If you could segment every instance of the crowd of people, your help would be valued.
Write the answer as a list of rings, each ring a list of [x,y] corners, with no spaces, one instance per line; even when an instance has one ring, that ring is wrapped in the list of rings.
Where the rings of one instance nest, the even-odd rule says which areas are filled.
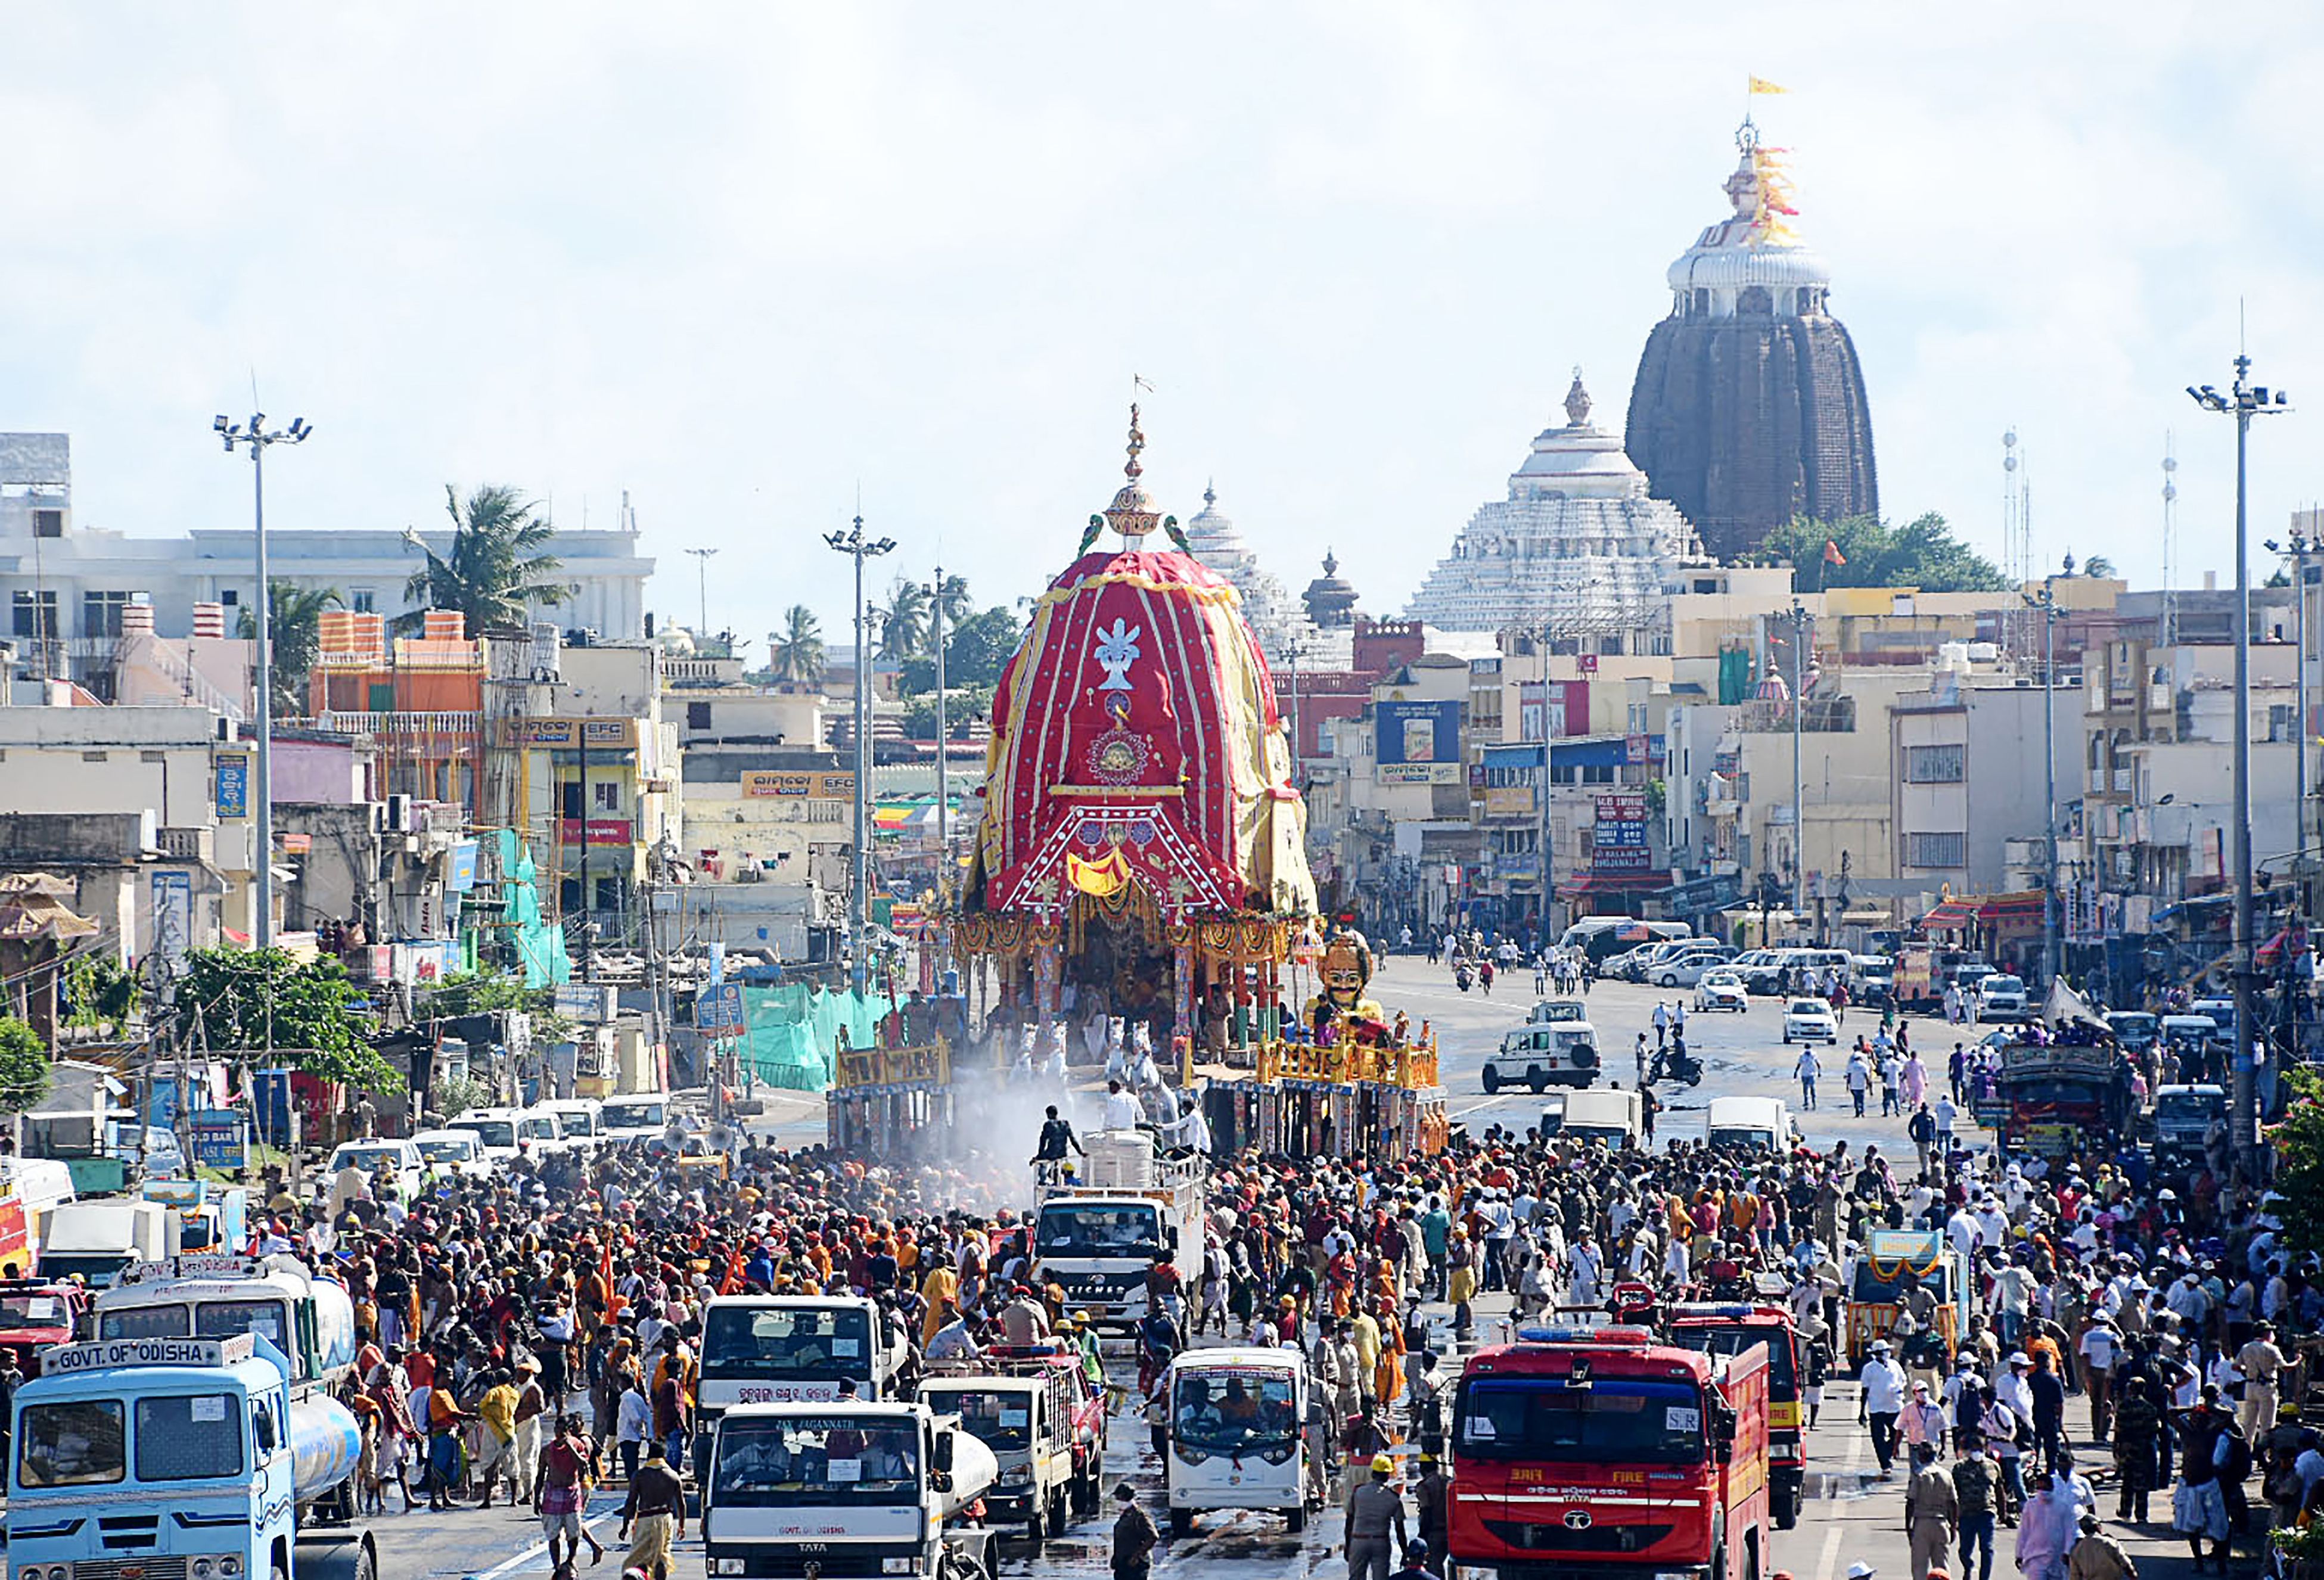
[[[2016,1527],[2015,1558],[2029,1580],[2063,1580],[2087,1520],[2107,1517],[2093,1482],[2112,1482],[2116,1521],[2163,1515],[2206,1562],[2261,1520],[2305,1520],[2318,1506],[2324,1457],[2288,1391],[2324,1315],[2314,1261],[2285,1247],[2264,1195],[2213,1153],[2166,1175],[2125,1137],[2066,1158],[2001,1157],[1955,1120],[1978,1083],[1976,1056],[1960,1049],[1941,1073],[1886,1030],[1867,1038],[1851,1096],[1894,1092],[1894,1112],[1945,1116],[1908,1153],[1869,1144],[1745,1152],[1674,1139],[1657,1150],[1615,1152],[1491,1126],[1431,1155],[1376,1162],[1244,1155],[1218,1159],[1200,1264],[1157,1262],[1151,1293],[1173,1319],[1139,1337],[1148,1412],[1171,1347],[1208,1337],[1305,1350],[1318,1377],[1350,1506],[1381,1510],[1375,1458],[1408,1438],[1418,1449],[1415,1529],[1432,1567],[1443,1560],[1443,1427],[1462,1345],[1481,1337],[1480,1298],[1506,1294],[1519,1318],[1558,1307],[1607,1307],[1626,1286],[1654,1297],[1757,1291],[1792,1304],[1803,1346],[1802,1398],[1812,1422],[1828,1383],[1860,1364],[1858,1394],[1883,1476],[1902,1470],[1918,1580],[1957,1542],[1965,1580],[1989,1575],[1997,1525]],[[597,1544],[579,1516],[594,1484],[621,1481],[630,1568],[662,1580],[683,1519],[705,1304],[720,1291],[862,1292],[881,1302],[918,1360],[1056,1335],[1081,1348],[1093,1380],[1104,1378],[1094,1338],[1032,1274],[1029,1175],[1021,1159],[893,1160],[777,1148],[736,1134],[725,1172],[687,1168],[666,1148],[640,1144],[519,1161],[487,1178],[431,1173],[410,1201],[387,1179],[341,1180],[305,1220],[283,1198],[265,1247],[301,1254],[345,1280],[361,1333],[353,1401],[365,1426],[364,1500],[374,1509],[509,1502],[537,1511],[563,1561]],[[1907,1273],[1893,1328],[1852,1346],[1847,1309],[1871,1230],[1934,1228],[1970,1275],[1959,1290],[1934,1266]],[[1127,1113],[1147,1072],[1132,1062],[1105,1101]],[[1063,1157],[1070,1125],[1056,1116],[1044,1151]]]

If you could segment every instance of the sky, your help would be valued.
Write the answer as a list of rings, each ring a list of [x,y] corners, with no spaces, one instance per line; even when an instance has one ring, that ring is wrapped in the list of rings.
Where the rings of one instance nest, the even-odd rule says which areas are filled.
[[[2184,385],[2228,382],[2240,334],[2263,381],[2318,402],[2260,425],[2251,461],[2253,551],[2324,488],[2316,436],[2324,421],[2324,175],[2298,108],[2324,76],[2324,15],[2310,7],[1963,4],[1946,7],[1309,4],[947,7],[862,4],[129,6],[0,5],[0,146],[10,150],[0,254],[0,428],[72,434],[77,522],[144,537],[244,524],[247,481],[208,433],[214,412],[307,416],[317,436],[268,466],[270,524],[323,528],[430,525],[447,483],[508,482],[543,500],[562,526],[610,525],[627,490],[658,570],[649,606],[692,625],[702,547],[709,547],[709,624],[759,639],[796,602],[844,623],[849,566],[820,540],[855,512],[899,546],[872,576],[961,572],[985,602],[1037,591],[1118,484],[1132,375],[1144,378],[1147,482],[1165,509],[1192,515],[1206,481],[1276,574],[1300,587],[1332,547],[1370,612],[1392,614],[1551,421],[1579,364],[1605,421],[1618,422],[1644,338],[1669,306],[1664,270],[1724,207],[1748,73],[1791,90],[1756,103],[1767,142],[1792,149],[1803,237],[1827,257],[1869,390],[1885,513],[1941,512],[1989,556],[2000,553],[2002,433],[2020,435],[2039,565],[2102,552],[2143,585],[2162,575],[2163,447],[2179,455],[2178,581],[2232,575],[2233,424],[2194,409]]]

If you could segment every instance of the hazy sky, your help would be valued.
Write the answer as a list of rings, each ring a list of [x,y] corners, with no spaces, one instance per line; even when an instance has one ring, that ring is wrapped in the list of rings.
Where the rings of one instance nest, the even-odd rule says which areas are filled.
[[[2316,437],[2324,420],[2324,180],[2304,96],[2324,82],[2324,19],[2310,5],[1600,6],[1528,5],[595,5],[9,6],[0,12],[0,144],[10,151],[0,260],[0,427],[70,431],[80,523],[152,536],[244,520],[245,481],[208,434],[213,412],[264,409],[316,422],[317,439],[270,468],[271,519],[289,527],[392,527],[431,519],[445,482],[504,481],[551,499],[559,522],[608,524],[626,487],[661,566],[653,607],[694,620],[694,547],[716,546],[710,619],[756,638],[794,601],[844,619],[846,565],[816,537],[853,510],[905,546],[881,571],[958,567],[989,601],[1034,590],[1116,487],[1131,373],[1148,378],[1148,482],[1167,509],[1191,515],[1206,477],[1279,575],[1301,586],[1328,544],[1374,612],[1391,612],[1554,418],[1574,363],[1616,422],[1670,262],[1723,207],[1747,72],[1793,89],[1759,106],[1769,141],[1794,148],[1804,236],[1825,253],[1867,372],[1886,512],[1941,511],[1987,552],[1998,552],[2000,434],[2014,423],[2030,462],[2038,555],[2107,553],[2141,582],[2161,572],[2160,456],[2176,430],[2184,579],[2231,566],[2232,426],[2194,411],[2181,387],[2228,381],[2242,297],[2260,378],[2311,399],[2255,441],[2254,540],[2324,488]]]

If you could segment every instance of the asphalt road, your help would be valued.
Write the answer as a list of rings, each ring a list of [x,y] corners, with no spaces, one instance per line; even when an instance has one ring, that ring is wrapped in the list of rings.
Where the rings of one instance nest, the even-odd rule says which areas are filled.
[[[1893,1577],[1906,1573],[1895,1485],[1872,1481],[1869,1440],[1855,1424],[1852,1384],[1836,1386],[1811,1446],[1810,1505],[1795,1530],[1776,1533],[1774,1559],[1800,1580],[1837,1580],[1848,1563],[1865,1557]],[[1371,991],[1383,1004],[1431,1022],[1438,1034],[1452,1113],[1477,1131],[1494,1122],[1520,1130],[1540,1118],[1541,1100],[1526,1091],[1483,1094],[1480,1060],[1508,1029],[1522,1023],[1533,1002],[1529,971],[1500,978],[1494,996],[1457,991],[1447,970],[1416,957],[1392,957],[1374,979]],[[549,1573],[537,1523],[509,1510],[392,1514],[374,1523],[382,1543],[382,1580],[491,1580]],[[1796,1105],[1795,1052],[1782,1044],[1777,1001],[1755,998],[1746,1015],[1688,1015],[1689,1045],[1704,1058],[1706,1076],[1696,1089],[1665,1089],[1661,1136],[1702,1134],[1706,1103],[1718,1095],[1779,1095]],[[1343,1575],[1339,1515],[1330,1511],[1293,1538],[1277,1517],[1254,1513],[1207,1517],[1192,1538],[1171,1545],[1165,1568],[1260,1580],[1290,1575]],[[1589,1012],[1609,1057],[1609,1078],[1632,1084],[1629,1050],[1664,991],[1608,982],[1588,995]],[[1840,1139],[1910,1151],[1899,1118],[1856,1117],[1842,1095],[1799,1120],[1815,1145]],[[1132,1480],[1160,1518],[1161,1465],[1148,1450],[1142,1419],[1118,1416],[1111,1434],[1107,1481]],[[1104,1575],[1109,1517],[1072,1527],[1039,1555],[1039,1574]],[[777,1097],[761,1126],[791,1145],[821,1136],[820,1100]],[[621,1499],[617,1489],[593,1498],[587,1518],[601,1539],[611,1543]],[[1940,1022],[1914,1024],[1926,1055],[1950,1051],[1953,1035]],[[1005,1548],[1004,1574],[1032,1575],[1038,1565],[1020,1542]],[[678,1572],[687,1580],[704,1575],[698,1541],[680,1545]],[[1876,1021],[1852,1015],[1842,1033],[1849,1038]],[[1833,1098],[1839,1060],[1827,1060],[1826,1098]],[[1489,1296],[1480,1316],[1500,1315],[1507,1300]],[[1117,1369],[1126,1383],[1135,1372],[1126,1359]],[[609,1573],[621,1558],[618,1548],[606,1559]]]

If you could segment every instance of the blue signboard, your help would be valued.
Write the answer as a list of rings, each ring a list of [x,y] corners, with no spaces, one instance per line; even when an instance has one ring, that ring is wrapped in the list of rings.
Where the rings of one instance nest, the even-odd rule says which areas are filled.
[[[220,753],[215,759],[215,811],[217,817],[223,819],[242,819],[250,816],[251,756],[246,752]]]
[[[1461,758],[1461,716],[1462,704],[1457,701],[1384,701],[1375,705],[1377,762],[1381,765],[1459,764]]]
[[[740,982],[726,982],[705,987],[698,992],[696,1001],[696,1027],[708,1034],[738,1034],[745,1029],[743,1005]]]
[[[447,884],[449,891],[465,894],[474,889],[476,881],[479,850],[478,841],[464,841],[454,844],[450,849]]]
[[[194,1162],[202,1165],[228,1171],[244,1167],[244,1126],[242,1116],[235,1110],[197,1110],[192,1117],[191,1132]]]

